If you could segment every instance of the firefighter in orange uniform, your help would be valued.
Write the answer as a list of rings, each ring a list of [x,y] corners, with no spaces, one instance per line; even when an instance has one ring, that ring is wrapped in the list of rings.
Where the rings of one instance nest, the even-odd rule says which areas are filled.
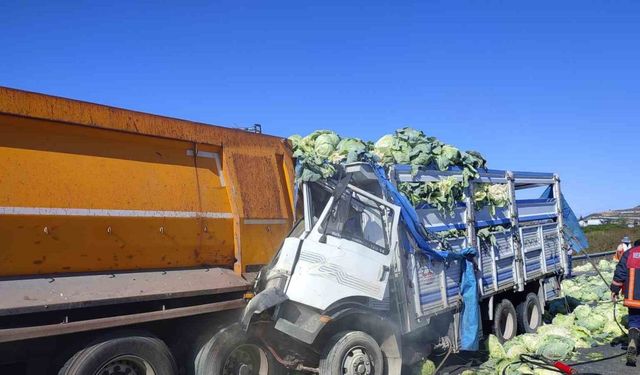
[[[629,342],[627,352],[627,365],[635,366],[637,353],[638,341],[640,338],[640,240],[636,240],[632,248],[624,252],[619,262],[616,267],[613,280],[610,286],[612,300],[616,300],[620,291],[623,290],[624,296],[623,305],[629,308],[628,324],[629,322]]]

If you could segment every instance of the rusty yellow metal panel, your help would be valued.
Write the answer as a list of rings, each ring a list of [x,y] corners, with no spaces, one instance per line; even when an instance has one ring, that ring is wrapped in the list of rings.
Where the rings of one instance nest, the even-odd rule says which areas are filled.
[[[2,248],[0,276],[68,272],[81,272],[217,265],[229,266],[233,265],[233,226],[228,197],[217,176],[215,166],[204,165],[194,168],[194,157],[188,153],[194,146],[187,142],[149,137],[89,128],[2,117],[0,129],[0,159],[3,164],[0,188],[0,241]],[[208,186],[205,192],[199,193],[198,178]],[[206,207],[201,204],[201,197],[206,201]]]
[[[65,126],[58,124],[39,124],[33,120],[1,118],[0,133],[4,182],[0,188],[0,206],[57,207],[146,210],[194,211],[198,209],[198,201],[193,157],[187,155],[187,150],[193,147],[189,143],[74,126]],[[220,202],[220,210],[228,209],[228,202]]]
[[[1,276],[130,270],[192,267],[205,265],[229,267],[233,266],[233,243],[224,244],[217,240],[214,246],[203,246],[201,251],[198,237],[199,225],[195,220],[171,218],[91,217],[81,216],[47,215],[0,215],[0,242],[3,246],[0,256],[0,268]],[[208,220],[209,233],[231,235],[233,226],[231,220]],[[214,242],[209,239],[204,242]]]
[[[283,239],[292,222],[293,186],[291,153],[287,143],[281,139],[103,106],[9,89],[0,88],[0,249],[0,276],[208,266],[234,267],[239,272],[267,263]]]
[[[161,116],[69,99],[12,89],[0,86],[0,113],[17,117],[31,118],[68,124],[72,124],[152,136],[220,146],[238,146],[244,148],[259,148],[270,149],[278,153],[290,153],[282,138],[260,134],[249,133],[245,131]]]
[[[238,272],[249,272],[264,264],[268,263],[273,253],[279,246],[291,226],[293,216],[291,211],[292,203],[288,188],[282,165],[277,155],[264,149],[248,148],[225,148],[225,162],[227,173],[235,188],[231,192],[231,201],[234,218],[236,258],[237,262],[234,269]]]
[[[271,221],[265,220],[263,221],[249,221],[250,224],[242,224],[241,228],[243,252],[242,251],[243,272],[254,272],[258,270],[260,266],[268,263],[273,255],[272,249],[278,249],[282,243],[282,241],[290,230],[291,226],[289,221]]]

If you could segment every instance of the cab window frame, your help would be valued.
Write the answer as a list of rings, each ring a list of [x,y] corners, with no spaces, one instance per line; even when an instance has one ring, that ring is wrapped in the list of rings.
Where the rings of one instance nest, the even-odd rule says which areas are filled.
[[[321,224],[317,226],[319,232],[338,238],[343,239],[357,243],[374,251],[384,255],[388,255],[391,249],[391,236],[389,232],[389,226],[393,221],[394,212],[386,206],[368,198],[350,189],[347,189],[328,213]],[[362,211],[352,210],[361,214],[368,208],[370,212],[375,212],[375,216],[380,220],[380,229],[382,233],[383,246],[366,238],[361,220],[358,224],[360,228],[358,235],[345,232],[345,227],[347,223],[352,217],[336,222],[337,226],[333,227],[330,224],[325,233],[325,227],[332,219],[336,219],[339,215],[338,210],[345,209],[340,205],[347,205],[347,209],[352,209],[354,202]],[[370,202],[365,202],[363,198]]]

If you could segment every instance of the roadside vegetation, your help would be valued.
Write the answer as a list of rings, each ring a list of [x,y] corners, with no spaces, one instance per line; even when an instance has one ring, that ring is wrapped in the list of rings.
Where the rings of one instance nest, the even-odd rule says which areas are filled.
[[[626,225],[620,224],[605,224],[603,225],[591,226],[583,228],[584,232],[588,239],[590,247],[586,250],[591,253],[595,253],[605,251],[610,251],[615,250],[623,237],[628,236],[633,244],[635,240],[640,239],[640,226],[632,228],[628,228]]]

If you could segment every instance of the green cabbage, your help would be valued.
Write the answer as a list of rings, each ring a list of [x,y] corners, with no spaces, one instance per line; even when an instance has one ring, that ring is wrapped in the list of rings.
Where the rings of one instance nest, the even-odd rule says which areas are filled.
[[[335,152],[331,156],[330,161],[335,164],[344,162],[349,163],[355,162],[361,159],[363,155],[367,152],[367,146],[362,140],[355,138],[344,138],[337,144]]]
[[[607,259],[603,259],[598,262],[598,268],[601,272],[604,271],[614,271],[617,264],[617,263],[612,262],[605,260]]]
[[[486,341],[486,346],[489,353],[490,358],[499,359],[506,357],[506,353],[502,345],[499,341],[495,335],[490,335]]]
[[[433,361],[429,360],[425,360],[425,361],[420,364],[422,365],[417,366],[413,372],[416,375],[431,375],[435,374],[436,368],[436,367]]]
[[[526,346],[522,345],[512,345],[506,352],[506,357],[508,358],[517,359],[519,358],[521,354],[525,354],[528,353]]]
[[[619,324],[614,321],[607,321],[604,326],[602,331],[608,335],[608,336],[612,336],[616,337],[619,336],[624,335],[624,332],[621,330]]]
[[[533,371],[533,375],[557,375],[560,374],[556,371],[540,368],[535,368]]]
[[[498,374],[516,375],[517,368],[520,367],[520,363],[518,363],[512,359],[508,358],[503,358],[498,361],[495,368],[495,373]]]
[[[504,207],[508,205],[510,201],[508,187],[506,184],[486,184],[477,184],[473,196],[477,209],[481,209],[488,206],[491,215],[495,216],[497,207]]]
[[[340,141],[339,137],[336,133],[327,131],[327,132],[319,135],[315,138],[314,145],[314,150],[318,156],[323,158],[327,158],[335,151],[336,147]]]
[[[425,141],[426,136],[422,131],[414,129],[409,127],[406,127],[396,130],[395,134],[397,138],[405,142],[411,146],[414,146]]]
[[[456,148],[452,146],[448,145],[443,145],[440,150],[436,157],[436,163],[439,170],[443,171],[448,169],[449,167],[458,165],[461,160],[461,155],[460,151]]]
[[[592,271],[593,269],[592,265],[590,263],[586,263],[586,264],[579,266],[573,267],[572,271],[576,273],[582,273]]]
[[[414,168],[414,172],[417,172],[420,166],[427,166],[432,164],[435,160],[435,156],[433,153],[433,145],[428,143],[422,143],[424,144],[419,144],[413,148],[409,154],[409,158],[410,162]]]
[[[570,327],[571,333],[570,337],[574,340],[576,348],[589,348],[593,346],[595,342],[593,339],[590,331],[583,327],[574,325]]]
[[[585,318],[577,321],[577,325],[585,328],[591,332],[594,333],[601,331],[604,326],[606,322],[605,318],[603,316],[596,314],[590,314]]]
[[[575,321],[575,316],[572,314],[566,315],[558,314],[553,318],[552,323],[553,325],[558,326],[569,327],[573,325]]]
[[[366,152],[367,146],[363,141],[357,138],[344,138],[337,144],[337,151],[341,153],[347,154],[353,152],[358,154]]]
[[[299,145],[302,140],[302,136],[295,134],[296,135],[291,135],[288,139],[291,143],[293,147],[294,148],[295,148]]]
[[[441,212],[453,215],[453,211],[457,204],[464,199],[464,187],[462,182],[458,181],[453,177],[447,177],[435,182],[423,183],[402,183],[398,185],[399,190],[407,196],[411,200],[413,204],[417,206],[425,202],[436,208]]]
[[[577,307],[576,307],[573,312],[575,316],[578,321],[582,321],[588,317],[591,313],[591,309],[589,306],[585,305],[581,305]]]
[[[535,352],[537,348],[540,338],[537,334],[529,333],[520,336],[523,343],[528,352]]]
[[[470,150],[462,153],[462,158],[465,165],[472,167],[477,170],[478,169],[486,169],[486,160],[479,152]]]
[[[536,354],[544,356],[546,358],[554,360],[563,360],[569,358],[575,347],[575,344],[573,340],[565,336],[554,335],[552,334],[543,337],[536,350]]]
[[[373,153],[378,159],[381,163],[385,164],[389,164],[394,162],[392,153],[395,140],[393,135],[387,134],[389,135],[385,135],[375,142],[374,147]]]
[[[588,290],[581,293],[581,300],[588,302],[594,302],[599,300],[601,298],[600,297],[595,291],[591,290]]]

